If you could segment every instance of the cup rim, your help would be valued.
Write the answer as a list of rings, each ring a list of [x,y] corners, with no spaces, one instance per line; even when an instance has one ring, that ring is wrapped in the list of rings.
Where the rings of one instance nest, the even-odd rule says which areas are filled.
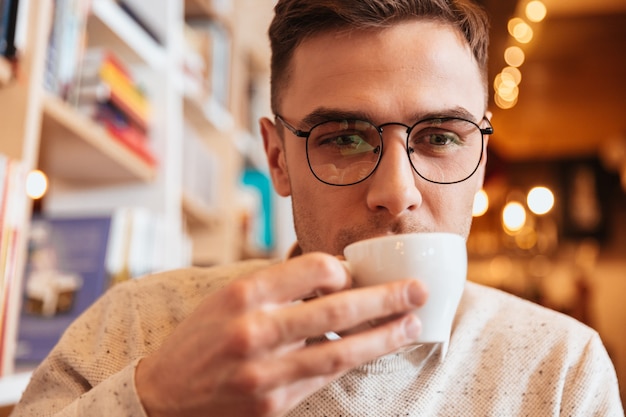
[[[451,232],[411,232],[407,233],[400,233],[391,235],[377,236],[372,237],[360,240],[353,242],[348,245],[344,247],[344,253],[348,248],[353,247],[357,245],[370,243],[372,241],[377,241],[382,242],[396,239],[400,236],[414,235],[414,236],[418,235],[424,238],[447,236],[460,239],[465,243],[465,238],[461,235],[457,233]]]

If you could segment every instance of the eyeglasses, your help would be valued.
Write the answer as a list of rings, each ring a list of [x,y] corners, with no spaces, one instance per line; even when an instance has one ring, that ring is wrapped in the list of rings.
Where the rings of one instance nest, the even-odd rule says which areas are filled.
[[[406,128],[406,148],[408,157],[415,172],[426,181],[439,184],[451,184],[465,181],[475,173],[479,166],[484,150],[484,135],[493,134],[493,128],[487,118],[482,119],[488,125],[484,129],[472,121],[455,117],[440,117],[421,120],[410,126],[395,121],[377,126],[367,120],[328,120],[315,125],[308,131],[298,130],[285,121],[279,114],[275,116],[293,135],[306,139],[306,155],[311,172],[321,182],[336,186],[346,186],[359,183],[371,176],[379,164],[383,153],[383,127],[398,125]]]

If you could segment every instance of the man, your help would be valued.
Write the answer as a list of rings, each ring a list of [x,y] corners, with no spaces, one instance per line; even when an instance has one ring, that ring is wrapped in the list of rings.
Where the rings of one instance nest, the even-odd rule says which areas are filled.
[[[426,301],[428,291],[418,281],[408,280],[367,288],[351,288],[351,278],[338,259],[347,244],[367,237],[408,232],[441,231],[469,235],[473,195],[482,187],[488,133],[486,65],[487,21],[482,11],[465,0],[279,0],[270,32],[272,44],[272,105],[276,120],[262,119],[261,124],[272,179],[278,194],[292,197],[298,245],[285,262],[256,261],[217,268],[171,272],[116,286],[77,321],[36,373],[14,415],[97,416],[300,416],[619,415],[623,413],[614,370],[597,333],[573,320],[499,292],[468,283],[457,314],[447,355],[442,364],[434,347],[426,345],[408,352],[391,353],[415,340],[420,330],[419,318],[408,312]],[[387,318],[381,325],[356,331],[357,327],[376,318]],[[331,342],[319,336],[331,330],[345,337]]]

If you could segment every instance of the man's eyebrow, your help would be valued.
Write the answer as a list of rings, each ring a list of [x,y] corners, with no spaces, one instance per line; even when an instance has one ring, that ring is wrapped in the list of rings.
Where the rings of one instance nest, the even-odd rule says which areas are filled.
[[[451,117],[464,119],[477,122],[476,118],[470,111],[465,108],[461,106],[458,106],[450,108],[442,108],[441,110],[425,112],[421,112],[413,114],[412,123],[422,120],[437,118],[446,118]]]
[[[308,114],[302,119],[302,123],[309,128],[317,124],[330,120],[354,119],[365,120],[371,120],[371,115],[368,113],[360,111],[354,111],[342,109],[325,107],[319,107]]]
[[[324,107],[320,107],[307,114],[301,121],[308,129],[320,123],[330,120],[355,119],[377,122],[374,116],[368,112],[356,110],[348,110],[336,108]],[[455,117],[477,122],[476,117],[468,110],[460,105],[452,108],[444,108],[435,111],[421,112],[417,112],[413,113],[410,119],[403,121],[409,124],[422,120],[436,118]],[[394,121],[377,121],[383,123],[394,122]],[[394,120],[397,122],[404,122],[401,120]]]

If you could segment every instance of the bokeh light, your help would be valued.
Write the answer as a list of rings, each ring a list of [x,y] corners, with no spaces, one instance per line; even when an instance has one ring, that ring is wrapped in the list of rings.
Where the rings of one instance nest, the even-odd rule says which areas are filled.
[[[528,3],[525,10],[526,16],[531,22],[540,22],[545,18],[547,13],[547,9],[543,2],[538,0],[535,0]]]
[[[503,210],[502,215],[503,224],[506,231],[514,233],[520,231],[523,227],[526,221],[526,211],[522,204],[518,202],[510,202],[506,204]]]
[[[554,195],[552,191],[546,187],[538,186],[530,190],[527,197],[527,203],[529,208],[534,214],[541,215],[548,213],[553,208],[555,200]]]
[[[508,25],[508,30],[511,36],[512,36],[520,43],[524,44],[529,43],[532,39],[534,34],[532,28],[522,19],[517,17],[509,20]]]
[[[482,189],[476,193],[474,198],[473,209],[473,217],[479,217],[483,215],[488,211],[489,205],[489,198],[487,194],[484,189]]]
[[[47,190],[48,186],[48,180],[46,174],[39,170],[35,170],[30,172],[27,176],[26,181],[26,192],[29,197],[33,199],[38,199],[42,198],[45,194]]]
[[[520,67],[524,63],[525,59],[525,54],[523,50],[518,46],[510,46],[505,50],[504,55],[505,62],[510,66],[515,67]]]

